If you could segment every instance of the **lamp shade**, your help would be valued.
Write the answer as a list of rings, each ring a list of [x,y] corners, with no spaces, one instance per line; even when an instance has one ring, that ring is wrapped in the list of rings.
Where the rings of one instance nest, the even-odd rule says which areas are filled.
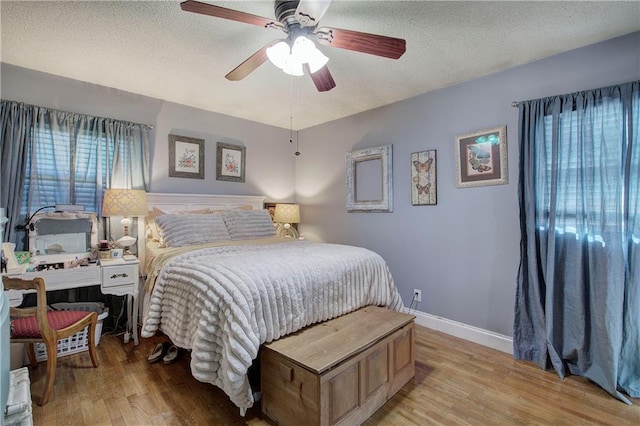
[[[266,53],[269,60],[278,68],[283,69],[285,65],[285,62],[290,55],[290,47],[286,42],[282,41],[266,49]]]
[[[276,204],[274,215],[274,222],[279,223],[300,223],[300,214],[299,205],[295,204]]]
[[[309,65],[310,71],[313,74],[326,65],[328,58],[321,51],[317,49],[314,43],[306,37],[301,36],[296,39],[292,48],[291,49],[291,57],[297,59],[295,60],[301,64],[306,63]]]
[[[104,196],[102,208],[102,217],[117,216],[144,216],[148,215],[146,193],[144,190],[125,189],[106,189]]]

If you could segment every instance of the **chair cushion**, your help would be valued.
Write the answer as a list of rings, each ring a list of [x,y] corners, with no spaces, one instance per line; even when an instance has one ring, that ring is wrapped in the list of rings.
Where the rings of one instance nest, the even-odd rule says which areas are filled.
[[[84,311],[60,310],[58,311],[48,311],[47,313],[49,324],[53,329],[58,330],[65,328],[81,320],[90,314],[90,312]],[[41,337],[40,331],[38,327],[36,315],[30,317],[18,318],[12,321],[11,322],[11,338],[37,338]]]

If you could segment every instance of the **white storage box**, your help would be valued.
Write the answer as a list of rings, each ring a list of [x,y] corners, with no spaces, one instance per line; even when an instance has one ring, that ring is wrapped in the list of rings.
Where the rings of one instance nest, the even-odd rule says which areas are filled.
[[[59,303],[51,304],[51,308],[59,310],[76,310],[97,312],[98,316],[98,321],[96,326],[95,345],[98,346],[101,337],[103,320],[108,316],[109,312],[102,302],[78,302],[76,303]],[[88,326],[83,330],[70,337],[59,340],[58,343],[57,356],[60,357],[88,350]],[[47,359],[47,353],[44,343],[36,343],[34,346],[37,361],[42,361]]]

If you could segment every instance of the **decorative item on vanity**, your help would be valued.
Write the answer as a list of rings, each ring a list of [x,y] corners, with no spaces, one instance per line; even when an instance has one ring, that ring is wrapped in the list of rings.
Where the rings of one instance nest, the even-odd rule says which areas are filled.
[[[132,223],[130,217],[147,216],[147,206],[146,193],[144,190],[124,189],[106,189],[105,191],[102,209],[102,217],[119,216],[123,216],[121,223],[124,228],[124,236],[116,241],[124,250],[124,255],[132,255],[129,247],[136,243],[136,238],[129,236],[129,227]]]
[[[99,244],[98,255],[98,259],[102,261],[111,259],[110,258],[110,249],[109,244],[107,240],[100,240]]]
[[[300,223],[300,214],[299,205],[295,204],[276,204],[273,220],[277,224],[276,231],[279,236],[283,236],[295,238],[299,237],[298,231],[291,225],[294,224]]]
[[[455,142],[457,177],[457,184],[458,188],[508,184],[507,158],[507,142],[506,125],[457,136]]]

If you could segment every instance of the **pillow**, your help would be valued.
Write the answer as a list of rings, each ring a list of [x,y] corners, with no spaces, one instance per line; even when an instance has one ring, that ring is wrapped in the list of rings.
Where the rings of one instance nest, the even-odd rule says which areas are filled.
[[[147,213],[149,214],[145,217],[146,223],[146,238],[156,241],[162,242],[158,228],[155,219],[160,216],[166,215],[167,213],[161,210],[154,206],[153,209]],[[202,209],[190,211],[178,211],[173,214],[207,214],[212,212],[210,210],[205,208],[206,209]]]
[[[161,245],[165,247],[180,247],[188,245],[209,243],[218,241],[231,240],[223,219],[221,215],[213,214],[164,214],[155,218],[157,224],[160,236]]]
[[[264,209],[258,210],[225,210],[222,215],[230,236],[232,240],[251,239],[269,237],[276,235],[273,223],[269,214],[268,210]]]

